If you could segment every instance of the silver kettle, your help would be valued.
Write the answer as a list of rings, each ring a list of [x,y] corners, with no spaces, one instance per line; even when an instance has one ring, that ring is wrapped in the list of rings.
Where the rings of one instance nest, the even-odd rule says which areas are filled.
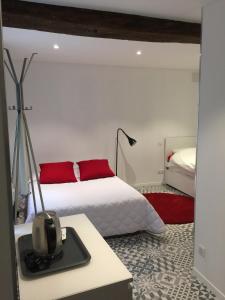
[[[52,256],[57,255],[61,252],[62,248],[62,235],[60,223],[59,219],[54,211],[45,211],[37,214],[34,219],[33,223],[32,232],[32,240],[34,253],[38,256]]]

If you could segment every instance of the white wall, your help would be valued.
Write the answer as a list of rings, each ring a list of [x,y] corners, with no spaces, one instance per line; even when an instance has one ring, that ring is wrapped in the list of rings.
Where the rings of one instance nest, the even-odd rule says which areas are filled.
[[[193,82],[192,72],[187,71],[118,67],[45,63],[33,63],[24,86],[25,104],[33,106],[33,111],[27,113],[34,144],[34,147],[38,162],[69,160],[78,160],[105,157],[109,158],[113,169],[115,162],[115,145],[116,129],[121,126],[131,136],[136,138],[138,142],[132,149],[128,144],[125,137],[121,136],[121,143],[123,151],[119,158],[119,175],[131,184],[140,183],[161,182],[163,176],[158,174],[159,169],[163,169],[163,141],[165,136],[190,135],[196,135],[198,96],[198,82]],[[9,104],[14,102],[14,92],[10,78],[7,76],[7,92]],[[15,113],[9,111],[10,134],[14,128],[14,119]]]
[[[197,185],[196,206],[195,231],[195,251],[194,270],[198,277],[210,285],[217,293],[219,299],[225,299],[225,183],[225,83],[225,0],[213,0],[212,3],[205,7],[203,15],[203,25],[202,66],[200,90],[199,124],[198,143]],[[201,256],[199,252],[199,245],[202,245],[206,249],[205,257]]]

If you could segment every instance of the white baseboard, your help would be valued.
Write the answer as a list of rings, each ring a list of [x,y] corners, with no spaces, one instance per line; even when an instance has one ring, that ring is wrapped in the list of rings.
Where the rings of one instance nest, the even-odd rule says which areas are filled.
[[[192,272],[193,276],[194,276],[201,282],[205,284],[208,288],[210,290],[215,293],[216,297],[217,300],[225,300],[225,295],[209,281],[203,274],[194,267]]]
[[[155,186],[159,185],[159,186],[163,184],[163,182],[150,182],[146,183],[138,183],[133,186],[137,188],[140,187],[145,187],[152,186],[157,185]]]

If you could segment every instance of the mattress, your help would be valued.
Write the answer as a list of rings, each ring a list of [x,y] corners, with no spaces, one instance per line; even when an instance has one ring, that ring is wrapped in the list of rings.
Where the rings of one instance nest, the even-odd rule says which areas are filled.
[[[167,166],[170,170],[176,172],[180,172],[184,174],[189,176],[193,176],[195,175],[196,161],[196,148],[186,148],[177,151],[172,155],[169,162]]]
[[[83,213],[87,216],[103,236],[109,236],[130,233],[145,230],[155,234],[163,233],[166,229],[165,225],[157,213],[143,195],[120,179],[117,176],[108,178],[85,181],[80,181],[75,183],[53,184],[42,184],[41,186],[46,210],[52,210],[56,211],[59,217]],[[35,216],[32,195],[28,200],[28,214],[26,222],[31,222]],[[37,209],[41,212],[41,207],[39,198],[37,184],[35,184],[35,192],[37,203]]]

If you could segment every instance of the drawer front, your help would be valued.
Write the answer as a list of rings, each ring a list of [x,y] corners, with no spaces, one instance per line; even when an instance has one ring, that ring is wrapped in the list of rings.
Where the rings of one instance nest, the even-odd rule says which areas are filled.
[[[64,298],[62,299],[67,300],[116,300],[132,300],[132,287],[130,283],[128,282],[120,282],[122,283],[118,283],[106,286],[89,291],[79,294]]]

